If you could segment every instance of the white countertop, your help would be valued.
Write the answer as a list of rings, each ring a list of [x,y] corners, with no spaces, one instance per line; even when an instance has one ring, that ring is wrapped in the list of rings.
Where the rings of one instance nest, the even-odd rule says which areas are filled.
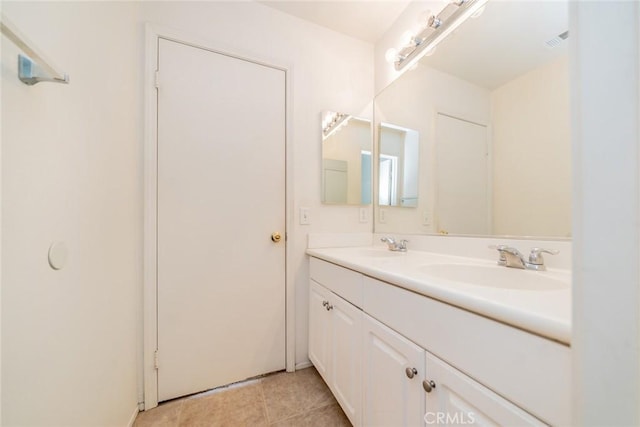
[[[566,344],[570,344],[571,334],[571,275],[569,270],[551,269],[541,272],[529,271],[498,266],[490,261],[413,250],[403,253],[398,252],[390,253],[386,247],[371,246],[365,247],[307,249],[307,254],[331,262],[406,289],[456,306]],[[567,288],[546,290],[537,290],[484,286],[438,279],[424,272],[425,266],[432,264],[460,264],[489,267],[509,270],[501,273],[511,275],[517,280],[528,275],[527,280],[535,280],[536,275],[549,277],[567,283]]]

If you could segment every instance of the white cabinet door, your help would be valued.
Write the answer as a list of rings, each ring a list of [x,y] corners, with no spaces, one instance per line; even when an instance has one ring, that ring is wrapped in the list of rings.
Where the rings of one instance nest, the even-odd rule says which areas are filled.
[[[543,426],[544,424],[526,412],[438,358],[427,352],[426,354],[425,377],[427,382],[432,381],[431,385],[435,385],[430,392],[425,392],[426,398],[426,411],[424,419],[427,425],[441,426],[462,425],[487,426]]]
[[[425,352],[423,349],[367,315],[364,315],[364,329],[365,335],[363,348],[365,361],[363,374],[364,380],[363,425],[368,426],[424,426],[424,393],[421,382],[424,377]]]
[[[309,304],[309,358],[321,376],[324,378],[325,382],[329,383],[328,370],[330,353],[331,325],[331,314],[326,308],[328,304],[330,291],[312,280],[310,281]]]
[[[331,343],[332,347],[330,369],[330,379],[329,384],[336,398],[353,425],[358,426],[362,425],[361,420],[362,378],[362,311],[336,295],[331,293],[329,307],[331,314]]]

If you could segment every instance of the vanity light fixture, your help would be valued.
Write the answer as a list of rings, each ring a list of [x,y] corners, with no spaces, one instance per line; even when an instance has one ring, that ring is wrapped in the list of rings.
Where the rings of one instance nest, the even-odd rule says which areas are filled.
[[[327,139],[331,135],[336,132],[348,122],[351,116],[347,114],[338,112],[328,112],[323,116],[322,126],[322,130],[323,140]]]
[[[417,63],[422,57],[432,52],[438,44],[470,17],[479,16],[488,0],[455,0],[450,3],[438,14],[430,16],[425,25],[414,36],[410,37],[410,42],[400,48],[392,59],[396,70],[399,71],[405,68],[410,67]],[[391,49],[387,53],[387,59],[392,56]]]

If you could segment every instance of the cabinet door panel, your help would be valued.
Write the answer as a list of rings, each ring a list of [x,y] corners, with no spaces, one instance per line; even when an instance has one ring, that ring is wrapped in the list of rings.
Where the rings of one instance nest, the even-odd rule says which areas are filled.
[[[309,302],[309,358],[325,381],[328,382],[328,368],[330,353],[330,344],[331,316],[323,303],[328,302],[329,296],[329,291],[312,280],[310,281]]]
[[[333,393],[351,422],[356,426],[361,426],[362,370],[362,311],[333,294],[331,299],[332,309],[332,348],[330,383]]]
[[[368,316],[364,314],[364,323],[365,339],[363,349],[365,357],[364,374],[364,399],[363,426],[424,426],[424,400],[421,383],[424,373],[424,350],[392,330]],[[407,368],[417,370],[412,379],[407,376]]]
[[[436,384],[430,393],[426,393],[426,407],[425,420],[428,425],[443,425],[512,426],[541,426],[546,425],[526,412],[433,355],[427,352],[425,369],[427,381],[431,380]]]

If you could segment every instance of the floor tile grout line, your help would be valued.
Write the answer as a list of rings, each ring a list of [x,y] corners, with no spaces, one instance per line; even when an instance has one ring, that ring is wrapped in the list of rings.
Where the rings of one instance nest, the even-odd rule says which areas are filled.
[[[264,387],[263,383],[263,379],[260,379],[260,391],[262,398],[262,403],[264,414],[266,421],[267,425],[271,425],[266,399]]]
[[[185,400],[181,400],[179,406],[176,423],[176,427],[180,427],[180,424],[182,413],[183,410],[185,405],[184,404]]]

